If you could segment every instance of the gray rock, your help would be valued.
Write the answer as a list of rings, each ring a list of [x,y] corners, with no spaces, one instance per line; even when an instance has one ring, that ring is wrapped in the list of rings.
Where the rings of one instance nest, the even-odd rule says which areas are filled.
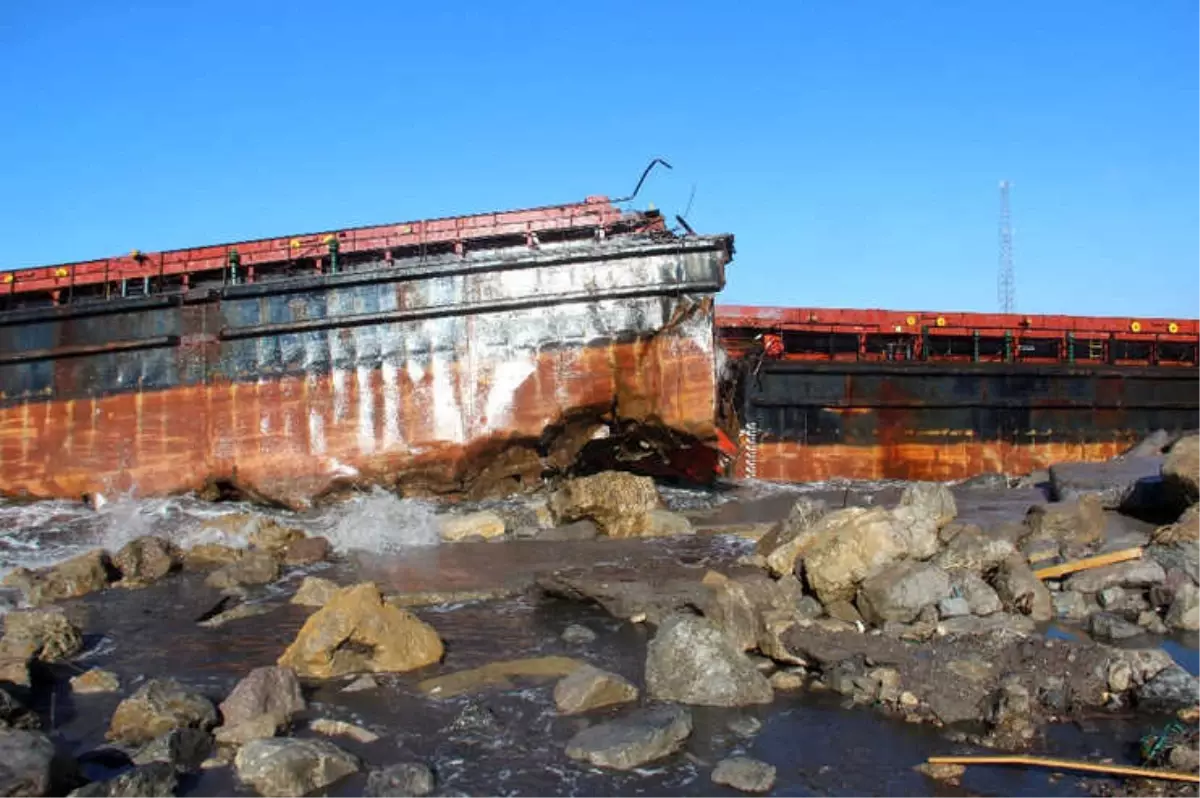
[[[11,729],[36,730],[40,728],[41,723],[36,713],[27,708],[24,704],[4,689],[0,687],[0,729]]]
[[[1138,625],[1144,628],[1150,633],[1158,635],[1164,635],[1171,631],[1155,611],[1151,610],[1140,612],[1136,621]]]
[[[1025,523],[1029,530],[1029,537],[1035,540],[1050,540],[1073,545],[1087,545],[1103,540],[1107,524],[1102,503],[1098,496],[1086,494],[1073,500],[1031,507],[1026,516]]]
[[[798,617],[802,619],[814,619],[823,615],[825,611],[819,600],[810,595],[805,595],[798,600],[796,604],[796,612]]]
[[[1036,627],[1034,621],[1026,616],[999,612],[983,617],[972,615],[945,619],[938,625],[947,636],[967,636],[983,634],[1001,633],[1019,637],[1023,637],[1033,633]]]
[[[764,558],[768,569],[777,577],[793,573],[798,555],[812,540],[816,531],[818,521],[828,513],[828,507],[824,501],[801,497],[793,505],[787,518],[760,539],[756,545],[755,552]]]
[[[745,738],[751,738],[758,734],[762,728],[762,722],[757,718],[751,715],[735,717],[727,722],[726,728],[737,736]]]
[[[743,792],[756,793],[769,792],[774,785],[776,777],[776,768],[769,764],[749,757],[729,757],[718,763],[711,776],[713,783],[732,787]]]
[[[950,571],[952,597],[961,597],[967,601],[971,613],[975,615],[984,616],[999,612],[1004,608],[997,592],[981,576],[971,571]]]
[[[270,738],[250,741],[238,751],[235,762],[238,777],[264,796],[283,796],[297,798],[331,785],[361,768],[358,758],[344,751],[332,743],[322,739]]]
[[[1105,509],[1134,513],[1157,507],[1164,500],[1161,473],[1163,457],[1129,457],[1101,462],[1072,462],[1056,464],[1049,468],[1052,495],[1059,501],[1069,501],[1085,495],[1095,495]]]
[[[1113,586],[1100,591],[1096,596],[1097,600],[1101,607],[1108,609],[1119,606],[1126,600],[1125,589],[1118,586]]]
[[[986,472],[974,476],[958,483],[957,487],[968,490],[995,491],[1001,491],[1009,489],[1009,479],[1005,474],[993,472]]]
[[[587,627],[580,624],[571,624],[562,632],[561,639],[565,642],[573,644],[584,644],[592,642],[597,638],[597,634],[592,630]]]
[[[1178,588],[1165,618],[1165,623],[1168,627],[1188,631],[1195,631],[1200,630],[1200,589],[1190,583],[1185,583]]]
[[[208,576],[205,583],[211,587],[224,590],[244,586],[268,584],[277,580],[280,575],[280,563],[273,555],[266,551],[251,550],[246,552],[241,558],[218,569]]]
[[[293,668],[270,666],[254,669],[236,685],[227,698],[219,705],[224,726],[234,726],[264,714],[277,716],[279,726],[285,724],[297,713],[303,711],[306,705],[298,678]]]
[[[420,798],[433,792],[435,785],[434,772],[427,766],[420,763],[404,763],[373,771],[368,776],[365,794],[371,798]]]
[[[957,534],[934,559],[933,563],[946,570],[962,569],[978,573],[989,571],[997,566],[1016,551],[1012,542],[1005,538],[988,535],[975,527],[970,527]]]
[[[621,676],[595,667],[589,664],[584,664],[558,682],[554,690],[554,701],[559,712],[565,714],[576,714],[599,708],[636,700],[638,695],[637,688]]]
[[[178,777],[175,767],[165,762],[153,762],[148,764],[136,767],[111,779],[92,783],[69,793],[72,798],[156,798],[160,796],[173,796],[178,786]]]
[[[911,558],[922,560],[937,554],[939,544],[938,533],[940,528],[953,521],[958,512],[953,494],[944,484],[931,482],[910,483],[903,491],[898,505],[891,513],[896,536],[901,542],[904,553]]]
[[[1166,578],[1166,574],[1162,566],[1154,559],[1143,558],[1078,572],[1070,576],[1064,584],[1064,588],[1084,593],[1098,593],[1107,588],[1115,586],[1130,588],[1146,588],[1163,582]]]
[[[812,538],[800,556],[805,578],[815,594],[826,605],[838,599],[852,600],[859,583],[909,552],[908,546],[912,544],[911,535],[897,528],[900,523],[891,513],[879,507],[871,508],[850,507],[830,513],[815,523],[810,533]],[[917,512],[913,507],[902,507],[896,511]],[[936,528],[931,537],[936,548]]]
[[[127,586],[146,585],[157,581],[180,567],[183,561],[178,547],[162,537],[144,536],[132,540],[120,549],[112,558],[113,565],[120,571],[123,583]]]
[[[1137,706],[1145,711],[1160,712],[1173,712],[1179,709],[1196,705],[1197,692],[1200,692],[1200,681],[1178,666],[1172,664],[1147,681],[1135,691]]]
[[[938,609],[939,617],[943,619],[948,618],[964,616],[972,614],[970,604],[966,598],[958,597],[944,598],[938,602]]]
[[[532,530],[529,536],[537,540],[548,541],[571,541],[590,540],[599,536],[600,528],[595,522],[589,519],[582,519],[577,521],[549,528]]]
[[[0,731],[0,796],[42,796],[60,793],[77,775],[71,762],[58,754],[53,743],[46,735],[36,731],[9,729]]]
[[[1062,619],[1078,621],[1086,618],[1091,613],[1092,608],[1084,595],[1078,592],[1070,590],[1053,593],[1052,599],[1055,616]]]
[[[1157,429],[1129,449],[1117,457],[1122,458],[1131,458],[1154,457],[1162,455],[1167,448],[1176,440],[1175,436],[1163,429]]]
[[[1181,438],[1172,445],[1163,464],[1162,473],[1171,498],[1183,506],[1196,503],[1200,497],[1200,435],[1191,434]]]
[[[1046,621],[1053,618],[1053,606],[1050,592],[1033,573],[1025,558],[1015,553],[1003,562],[997,569],[993,577],[992,584],[1007,609],[1028,615],[1036,621]]]
[[[596,725],[579,732],[567,743],[566,754],[572,759],[586,761],[597,766],[626,771],[669,755],[680,749],[692,730],[691,713],[682,707],[663,705],[637,710],[616,720]]]
[[[931,564],[908,560],[887,567],[877,574],[864,580],[859,589],[857,605],[860,611],[866,619],[877,625],[886,621],[911,622],[919,616],[923,608],[934,605],[950,595],[950,577],[943,569]]]
[[[1120,640],[1138,636],[1144,633],[1143,629],[1136,624],[1127,621],[1120,617],[1108,612],[1098,612],[1091,616],[1089,624],[1089,631],[1094,638],[1102,640]]]
[[[666,619],[649,644],[646,663],[646,685],[648,694],[655,699],[690,704],[726,707],[770,703],[773,699],[773,690],[768,680],[755,667],[752,661],[732,644],[720,628],[704,618],[677,614]]]
[[[863,622],[864,620],[861,614],[852,602],[844,600],[840,600],[829,603],[824,609],[830,617],[845,623],[855,624]]]
[[[213,748],[213,738],[209,733],[199,729],[185,728],[173,730],[149,743],[130,757],[134,763],[140,765],[147,765],[154,762],[164,762],[173,766],[177,771],[185,773],[198,771],[202,762],[210,756]]]
[[[108,739],[129,744],[146,744],[176,728],[196,728],[207,731],[217,723],[217,711],[211,700],[204,696],[189,690],[173,679],[154,679],[147,682],[132,695],[117,706],[111,720]]]
[[[1193,583],[1200,584],[1200,539],[1191,539],[1170,544],[1152,545],[1146,549],[1146,557],[1157,562],[1166,570],[1178,569],[1187,574]]]

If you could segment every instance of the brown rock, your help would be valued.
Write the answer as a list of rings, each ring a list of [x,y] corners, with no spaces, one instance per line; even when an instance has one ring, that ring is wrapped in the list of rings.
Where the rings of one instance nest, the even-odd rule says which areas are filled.
[[[1037,540],[1051,540],[1074,545],[1087,545],[1103,540],[1106,526],[1103,504],[1099,496],[1092,494],[1084,494],[1077,499],[1032,507],[1027,513],[1025,521],[1030,538]]]
[[[1200,435],[1193,434],[1182,438],[1173,444],[1162,467],[1163,479],[1182,503],[1195,504],[1200,496],[1198,492],[1198,481],[1200,481]]]
[[[280,565],[273,555],[265,551],[249,551],[239,559],[214,571],[205,581],[206,585],[220,589],[226,589],[244,585],[256,585],[267,584],[278,579],[280,575]]]
[[[331,551],[331,546],[327,538],[320,536],[315,536],[293,541],[288,544],[283,554],[283,561],[286,566],[302,566],[324,561],[329,558]]]
[[[28,666],[34,661],[54,662],[69,658],[83,649],[81,631],[58,609],[13,611],[4,616],[5,633],[0,642],[0,679],[26,686],[30,684]]]
[[[236,562],[246,554],[245,550],[215,543],[207,543],[194,546],[184,552],[183,557],[184,567],[190,570],[210,570]]]
[[[630,537],[639,535],[645,515],[662,505],[653,479],[622,472],[608,471],[566,482],[551,498],[550,507],[557,523],[561,524],[586,518],[594,520],[606,534],[612,537]]]
[[[643,516],[637,534],[643,537],[664,537],[693,534],[694,530],[689,519],[681,514],[661,509],[656,509],[648,512]],[[629,529],[634,528],[631,522]]]
[[[180,566],[182,560],[178,547],[162,537],[146,536],[134,539],[121,548],[113,558],[113,564],[121,572],[122,586],[131,587],[148,585],[161,579]]]
[[[576,714],[599,708],[637,700],[638,692],[636,687],[621,676],[600,669],[590,665],[583,665],[557,683],[554,692],[554,699],[559,712],[563,714]]]
[[[905,553],[901,543],[898,539],[889,512],[881,508],[868,509],[854,507],[830,513],[819,520],[813,532],[813,539],[802,556],[805,578],[824,605],[839,599],[852,600],[857,586],[863,579],[873,575]]]
[[[1193,504],[1188,507],[1175,523],[1158,528],[1153,535],[1153,542],[1161,545],[1194,541],[1200,538],[1200,504]]]
[[[417,687],[424,693],[439,698],[450,698],[485,687],[509,685],[512,678],[527,678],[536,679],[565,677],[587,664],[579,660],[560,656],[548,656],[495,662],[476,668],[456,672],[422,681]]]
[[[1048,589],[1033,573],[1025,558],[1015,553],[1001,564],[993,577],[992,584],[1007,609],[1029,615],[1034,621],[1048,621],[1054,617],[1053,601]]]
[[[446,542],[459,542],[466,539],[477,537],[487,539],[502,537],[505,533],[506,528],[504,519],[494,512],[485,511],[460,515],[450,515],[439,518],[440,534],[441,539]]]
[[[261,667],[253,670],[239,682],[220,706],[221,715],[225,725],[235,726],[263,715],[270,715],[277,718],[280,725],[290,721],[295,714],[304,710],[306,706],[296,672],[288,667]]]
[[[147,743],[175,729],[184,728],[197,728],[207,731],[217,724],[217,710],[208,698],[189,690],[173,679],[154,679],[147,682],[131,696],[120,703],[112,717],[107,739],[130,744]]]
[[[102,669],[95,668],[71,678],[70,683],[72,691],[78,694],[87,694],[116,692],[120,690],[120,681],[116,674]]]
[[[35,607],[105,589],[116,574],[106,551],[94,550],[47,568],[34,572],[24,568],[16,568],[7,575],[1,584],[7,587],[14,587],[22,591],[28,604]]]
[[[268,739],[276,736],[281,724],[277,715],[263,714],[235,725],[226,724],[213,730],[216,743],[224,745],[240,746],[259,739]]]
[[[302,582],[296,593],[291,599],[291,603],[311,607],[323,607],[341,588],[336,582],[320,577],[308,576]]]
[[[754,551],[765,558],[767,568],[776,576],[791,575],[794,571],[797,558],[803,553],[814,538],[816,523],[829,511],[825,502],[802,497],[795,502],[787,518],[759,540]]]
[[[291,544],[304,540],[306,536],[302,530],[283,526],[270,519],[262,519],[248,536],[249,542],[254,549],[269,552],[277,556],[281,556]]]
[[[444,651],[441,639],[433,628],[404,610],[385,604],[377,587],[371,583],[363,583],[340,591],[321,609],[309,617],[294,641],[279,659],[278,664],[293,668],[301,677],[328,678],[359,672],[406,672],[440,661]]]
[[[805,682],[805,678],[802,674],[789,671],[778,671],[769,678],[770,683],[773,689],[780,691],[793,691],[803,689]]]

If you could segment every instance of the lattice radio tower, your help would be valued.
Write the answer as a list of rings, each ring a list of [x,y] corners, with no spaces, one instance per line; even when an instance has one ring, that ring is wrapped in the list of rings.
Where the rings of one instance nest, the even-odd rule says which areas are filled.
[[[1004,180],[999,183],[1001,203],[999,238],[1000,243],[998,281],[997,285],[999,306],[1002,313],[1013,313],[1015,309],[1015,280],[1013,260],[1011,219],[1009,195],[1010,181]]]

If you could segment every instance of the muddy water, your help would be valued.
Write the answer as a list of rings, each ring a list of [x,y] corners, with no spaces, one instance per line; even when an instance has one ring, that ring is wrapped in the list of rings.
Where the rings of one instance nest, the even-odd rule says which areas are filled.
[[[615,620],[597,608],[520,594],[502,600],[420,608],[415,611],[440,632],[448,648],[444,663],[409,674],[380,676],[377,690],[342,694],[343,680],[306,686],[311,706],[294,733],[305,737],[304,719],[326,717],[354,722],[381,735],[373,744],[336,739],[372,767],[420,759],[435,768],[440,795],[730,795],[734,792],[710,783],[711,767],[722,757],[741,754],[763,759],[779,769],[774,795],[1083,795],[1081,779],[1010,768],[972,768],[957,789],[935,784],[911,769],[930,755],[970,751],[936,729],[889,719],[866,709],[844,709],[836,696],[814,692],[780,694],[771,706],[734,710],[693,708],[695,730],[684,752],[630,773],[604,771],[568,760],[563,751],[569,737],[594,719],[562,718],[554,710],[550,684],[525,681],[444,700],[423,695],[416,685],[424,678],[502,659],[555,654],[575,656],[616,672],[642,687],[647,627]],[[434,507],[373,494],[339,507],[286,520],[331,537],[347,557],[336,565],[297,570],[251,599],[270,609],[265,614],[209,630],[194,623],[220,596],[190,574],[141,591],[110,590],[69,604],[84,625],[90,650],[81,661],[59,673],[100,666],[120,675],[125,696],[143,679],[169,675],[220,700],[251,667],[273,664],[311,611],[285,603],[299,580],[313,571],[345,583],[371,578],[389,591],[520,589],[541,572],[579,564],[669,576],[731,563],[752,544],[737,537],[714,534],[670,540],[429,544]],[[48,561],[97,544],[112,546],[125,538],[154,531],[185,542],[198,540],[203,519],[234,508],[175,500],[113,505],[97,514],[67,505],[10,507],[0,510],[9,523],[5,553],[9,564]],[[120,695],[71,696],[61,678],[39,701],[51,719],[54,733],[99,778],[112,771],[97,751]],[[668,491],[671,506],[706,517],[705,526],[769,521],[785,512],[800,490],[745,486],[722,495]],[[1132,747],[1147,730],[1144,721],[1113,719],[1082,730],[1074,726],[1054,727],[1042,747],[1050,755],[1132,761]],[[237,783],[230,769],[221,767],[186,779],[180,795],[253,794]],[[1028,507],[1027,497],[977,495],[962,501],[964,514],[1001,512],[996,505]],[[891,502],[897,486],[866,485],[851,490],[845,503]],[[578,646],[561,641],[562,630],[578,622],[598,633],[596,641]],[[329,795],[361,795],[365,774],[335,784]],[[807,492],[846,497],[842,486],[812,486]]]

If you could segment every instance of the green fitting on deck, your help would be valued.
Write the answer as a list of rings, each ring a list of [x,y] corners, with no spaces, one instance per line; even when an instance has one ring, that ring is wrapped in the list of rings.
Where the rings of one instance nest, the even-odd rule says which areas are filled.
[[[330,257],[330,263],[331,273],[338,274],[339,264],[339,244],[337,238],[334,237],[330,239],[328,246]]]
[[[922,346],[921,357],[922,360],[928,360],[929,339],[928,330],[928,326],[922,326],[921,331],[921,342]]]
[[[979,363],[980,358],[980,336],[978,330],[974,330],[972,335],[973,339],[973,362]]]
[[[1005,352],[1005,362],[1012,362],[1013,356],[1013,338],[1011,330],[1005,330],[1005,342],[1004,346]]]
[[[1075,340],[1072,332],[1068,332],[1066,335],[1067,345],[1067,361],[1070,365],[1075,363]]]
[[[228,260],[232,283],[237,285],[238,279],[238,270],[240,263],[240,256],[236,249],[232,249],[229,253]]]

